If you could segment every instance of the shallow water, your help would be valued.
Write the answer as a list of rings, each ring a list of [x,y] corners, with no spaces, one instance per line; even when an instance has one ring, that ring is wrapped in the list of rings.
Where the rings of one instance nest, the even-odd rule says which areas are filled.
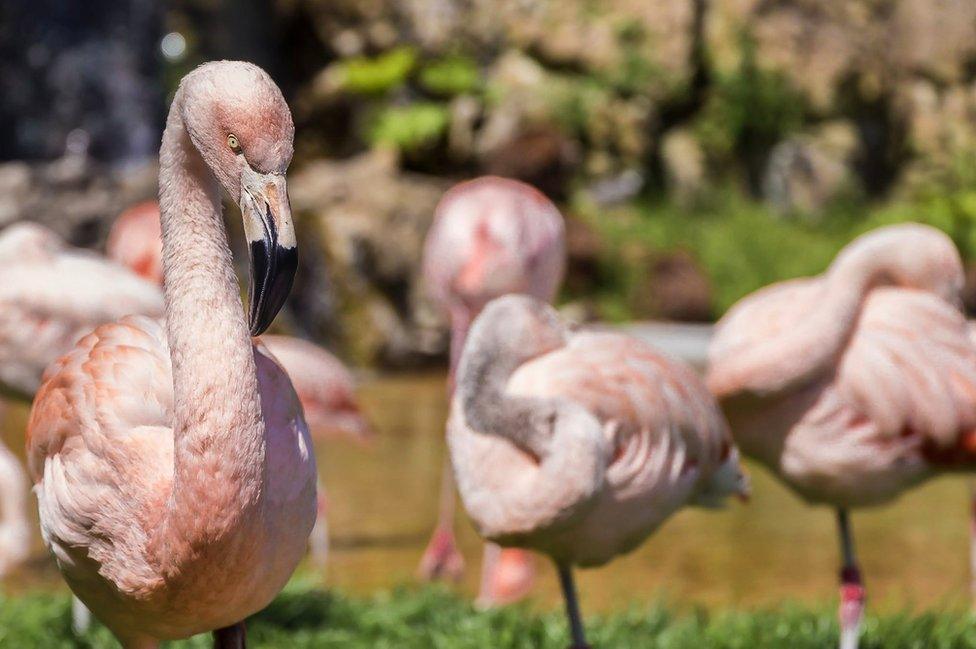
[[[835,596],[838,553],[833,512],[805,505],[757,466],[749,466],[754,494],[747,506],[734,501],[722,512],[687,510],[677,515],[635,552],[602,568],[577,573],[587,613],[665,599],[679,605],[702,604],[715,607],[773,605],[789,600],[810,603],[825,603]],[[444,455],[443,428],[447,405],[442,375],[397,375],[365,380],[361,390],[362,402],[379,434],[369,446],[338,440],[319,445],[317,453],[327,490],[332,547],[326,575],[304,566],[304,575],[346,592],[364,594],[412,581],[417,562],[436,518],[438,485]],[[852,520],[873,610],[966,607],[969,589],[967,514],[969,489],[966,479],[957,476],[931,481],[889,506],[855,513]],[[36,558],[4,584],[8,591],[63,587],[38,538]],[[475,593],[480,561],[480,543],[462,513],[458,517],[459,537],[469,568],[459,589],[466,594]],[[555,605],[559,599],[554,573],[540,557],[541,574],[534,602],[541,606]],[[26,408],[14,406],[8,412],[4,438],[20,452]]]

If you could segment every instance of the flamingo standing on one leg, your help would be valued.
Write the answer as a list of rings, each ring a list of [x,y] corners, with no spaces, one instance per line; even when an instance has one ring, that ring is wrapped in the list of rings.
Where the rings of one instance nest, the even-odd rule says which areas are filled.
[[[261,69],[246,63],[221,62],[202,65],[183,79],[172,103],[159,156],[166,308],[165,327],[145,317],[131,317],[98,328],[49,369],[32,408],[27,446],[44,535],[69,586],[127,647],[156,647],[159,641],[214,630],[217,647],[243,647],[243,619],[266,605],[282,587],[301,558],[315,518],[315,461],[300,405],[285,373],[253,337],[266,329],[287,296],[298,258],[284,175],[292,154],[293,123],[279,89]],[[241,204],[252,267],[249,318],[245,321],[221,213],[220,186]]]
[[[468,328],[481,309],[492,299],[511,293],[525,293],[547,301],[553,300],[562,280],[565,264],[564,223],[558,209],[537,190],[521,182],[495,177],[483,177],[454,186],[440,201],[425,242],[423,268],[425,282],[433,297],[450,317],[451,329],[449,387],[453,391],[456,368]],[[520,549],[502,550],[489,544],[485,547],[478,603],[486,606],[509,603],[523,598],[532,586],[535,572],[531,557]],[[454,534],[454,488],[450,470],[446,465],[443,475],[437,527],[420,563],[420,574],[429,579],[445,574],[458,579],[463,568],[463,558],[457,549]]]
[[[730,494],[748,495],[748,485],[740,470],[737,453],[719,409],[701,381],[688,366],[668,359],[637,339],[614,333],[575,333],[565,326],[551,307],[527,296],[510,295],[491,302],[473,324],[460,361],[448,430],[449,447],[460,494],[481,535],[498,543],[530,548],[548,554],[557,564],[575,649],[586,647],[570,567],[599,565],[638,546],[663,521],[687,503],[715,507]]]
[[[711,346],[708,384],[729,418],[735,439],[744,452],[760,460],[809,502],[829,504],[837,509],[842,552],[840,619],[843,649],[856,647],[863,613],[864,590],[851,536],[848,509],[886,502],[907,488],[943,470],[976,467],[976,349],[958,305],[963,279],[961,260],[951,240],[938,230],[922,225],[908,224],[882,228],[858,238],[841,251],[824,275],[775,284],[742,299],[719,323]]]

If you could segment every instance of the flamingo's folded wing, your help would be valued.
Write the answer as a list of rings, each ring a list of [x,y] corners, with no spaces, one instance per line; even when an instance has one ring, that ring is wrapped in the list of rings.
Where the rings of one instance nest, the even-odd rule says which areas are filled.
[[[892,288],[874,290],[868,297],[855,331],[838,369],[837,386],[839,395],[872,421],[881,433],[896,436],[919,436],[936,449],[947,450],[956,446],[964,435],[976,429],[976,348],[963,315],[953,306],[926,292]]]

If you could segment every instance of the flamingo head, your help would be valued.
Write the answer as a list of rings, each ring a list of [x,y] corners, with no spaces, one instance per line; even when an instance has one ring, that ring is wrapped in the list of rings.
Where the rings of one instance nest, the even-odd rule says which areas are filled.
[[[876,284],[890,285],[927,291],[935,294],[955,305],[961,305],[961,295],[964,279],[964,271],[959,253],[951,238],[937,228],[917,223],[905,223],[878,228],[857,238],[840,253],[832,266],[843,269],[855,266],[872,277]]]
[[[183,94],[181,117],[191,140],[218,181],[241,208],[245,234],[250,246],[251,280],[249,295],[249,327],[252,335],[258,335],[267,329],[287,298],[297,267],[297,243],[286,186],[285,173],[293,155],[294,127],[290,111],[278,87],[262,69],[249,63],[221,61],[202,65],[185,78],[180,90]]]

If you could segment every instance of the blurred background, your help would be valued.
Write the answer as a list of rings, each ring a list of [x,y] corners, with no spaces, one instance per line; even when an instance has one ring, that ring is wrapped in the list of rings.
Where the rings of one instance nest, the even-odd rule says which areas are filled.
[[[558,202],[567,220],[570,265],[560,303],[578,319],[617,322],[653,320],[712,322],[739,297],[771,281],[819,272],[853,235],[885,223],[915,219],[938,226],[955,238],[968,267],[967,309],[976,308],[976,3],[970,0],[179,0],[162,3],[151,0],[7,0],[0,7],[0,227],[22,219],[41,221],[78,245],[100,249],[113,219],[131,203],[156,196],[156,153],[169,99],[182,75],[203,61],[220,58],[249,59],[271,72],[292,108],[298,132],[288,186],[300,230],[302,266],[293,296],[277,327],[327,346],[363,372],[363,400],[381,435],[372,450],[341,442],[320,452],[329,491],[335,557],[326,581],[357,592],[409,581],[434,519],[446,404],[443,377],[447,340],[444,318],[428,305],[418,278],[421,244],[438,198],[456,180],[487,173],[527,180]],[[827,511],[809,509],[755,467],[756,499],[721,515],[682,513],[638,553],[581,579],[592,609],[666,595],[685,601],[730,605],[795,599],[823,601],[834,593],[833,532]],[[893,506],[856,516],[873,606],[960,605],[968,601],[966,486],[959,479],[943,479],[913,492]],[[12,588],[58,581],[38,543],[38,562]],[[470,591],[478,573],[474,533],[465,529]],[[24,412],[13,408],[8,442],[19,449]],[[555,602],[555,580],[541,579],[543,597]]]

